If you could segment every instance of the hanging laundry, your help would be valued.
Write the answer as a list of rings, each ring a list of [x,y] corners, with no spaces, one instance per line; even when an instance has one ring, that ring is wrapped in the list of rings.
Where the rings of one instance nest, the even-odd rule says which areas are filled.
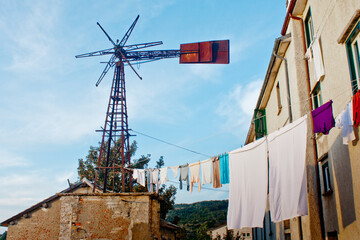
[[[314,41],[312,48],[313,52],[313,60],[315,76],[315,80],[317,81],[321,80],[324,75],[325,75],[323,62],[322,57],[321,49],[319,40],[317,37]]]
[[[152,193],[153,191],[153,184],[151,184],[151,176],[152,178],[151,171],[152,173],[151,169],[146,169],[147,184],[148,188],[148,192]]]
[[[314,133],[320,133],[320,132],[326,135],[330,133],[329,132],[335,125],[335,121],[333,116],[332,105],[333,101],[331,100],[312,111],[313,124],[314,130],[313,128]]]
[[[220,178],[221,184],[228,184],[229,182],[229,162],[228,153],[226,153],[219,156],[220,174]]]
[[[160,192],[159,191],[159,169],[152,169],[150,176],[150,185],[153,185],[153,183],[156,187],[156,193]]]
[[[189,191],[189,168],[188,164],[184,165],[179,166],[180,171],[180,175],[179,178],[180,184],[179,188],[182,189],[182,181],[185,181],[186,179],[187,185],[187,191]]]
[[[133,177],[138,183],[144,187],[145,187],[145,170],[143,169],[133,169]]]
[[[269,163],[269,199],[271,218],[273,222],[279,222],[299,216],[308,215],[307,194],[306,167],[306,149],[307,127],[307,115],[286,126],[268,135]]]
[[[167,172],[168,168],[169,167],[163,167],[165,168],[161,168],[160,171],[160,180],[159,184],[161,185],[166,183],[168,180]]]
[[[213,188],[218,188],[222,187],[222,185],[220,179],[220,172],[219,157],[217,156],[212,159],[213,165]]]
[[[227,216],[227,223],[228,229],[240,229],[246,227],[263,227],[263,222],[266,208],[268,171],[267,158],[267,150],[266,137],[265,137],[229,153],[229,176],[230,180],[229,187],[229,202]]]
[[[174,177],[175,178],[177,178],[179,166],[175,166],[173,167],[168,167],[173,171]]]
[[[347,104],[346,109],[341,112],[336,118],[335,120],[336,124],[336,127],[340,129],[342,128],[343,142],[344,145],[348,145],[348,142],[351,141],[355,140],[355,137],[353,129],[352,114],[352,103],[348,103],[350,104]]]
[[[201,189],[200,178],[200,162],[195,163],[189,164],[190,172],[190,177],[191,175],[190,182],[191,186],[190,191],[192,193],[194,183],[198,183],[198,189],[199,193]]]
[[[208,159],[200,162],[201,166],[201,173],[202,171],[201,177],[201,181],[203,185],[206,184],[208,184],[212,182],[212,177],[211,172],[212,160],[210,159]]]
[[[353,106],[353,124],[356,128],[357,127],[360,125],[360,91],[356,91],[358,92],[353,96],[353,102],[352,100]]]

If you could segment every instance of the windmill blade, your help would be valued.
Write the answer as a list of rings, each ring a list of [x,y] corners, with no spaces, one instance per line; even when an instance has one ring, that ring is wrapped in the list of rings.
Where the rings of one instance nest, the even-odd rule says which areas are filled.
[[[114,54],[114,48],[108,48],[110,49],[101,50],[93,52],[82,54],[75,56],[77,58],[83,58],[88,57],[99,56],[111,54]]]
[[[139,78],[141,81],[142,79],[142,78],[136,71],[127,59],[121,51],[120,52],[122,56],[125,60],[127,63],[132,69]]]
[[[125,46],[122,48],[126,51],[129,51],[141,49],[149,47],[151,47],[163,44],[163,42],[162,41],[158,41],[156,42],[145,43],[130,45]]]
[[[119,46],[122,46],[120,47],[124,46],[132,32],[139,18],[139,14],[134,21],[133,23],[128,30],[119,44]]]
[[[97,24],[105,34],[108,38],[110,42],[113,42],[111,43],[115,46],[116,45],[109,35],[107,33],[97,21]]]
[[[98,80],[96,83],[96,87],[98,87],[98,86],[106,74],[113,65],[114,65],[114,61],[116,57],[115,54],[110,58],[110,59]]]

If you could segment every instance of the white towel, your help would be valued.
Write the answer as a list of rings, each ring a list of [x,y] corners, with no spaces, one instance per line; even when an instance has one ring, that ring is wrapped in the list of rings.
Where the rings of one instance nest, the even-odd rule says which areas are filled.
[[[141,185],[145,187],[145,170],[143,169],[133,169],[133,178],[136,179],[137,182]]]
[[[319,40],[317,37],[314,41],[312,48],[313,52],[313,60],[315,75],[315,80],[318,81],[325,75],[323,62],[322,57],[322,55]]]
[[[273,222],[278,222],[295,217],[306,215],[308,214],[307,197],[306,166],[306,149],[307,127],[307,115],[286,126],[275,132],[268,135],[269,161],[269,199],[271,218]]]
[[[352,102],[350,102],[347,106],[345,110],[344,110],[337,116],[335,121],[336,123],[337,128],[341,129],[342,127],[343,143],[344,145],[348,145],[348,142],[351,141],[355,140],[355,137],[353,129],[352,110]]]
[[[209,159],[200,162],[201,166],[201,173],[202,171],[201,177],[201,181],[203,185],[206,184],[208,184],[212,182],[212,168],[212,163],[211,159]]]
[[[178,174],[178,172],[179,166],[175,166],[173,167],[168,167],[173,171],[174,177],[175,178],[177,178]]]
[[[168,168],[169,167],[163,167],[165,168],[161,168],[160,171],[160,180],[159,184],[161,185],[166,183],[168,180],[167,172]]]
[[[230,179],[229,188],[229,203],[227,217],[227,223],[228,229],[241,229],[245,227],[263,227],[263,221],[266,207],[267,191],[267,174],[268,170],[267,159],[267,148],[266,139],[265,137],[229,153],[229,175]]]

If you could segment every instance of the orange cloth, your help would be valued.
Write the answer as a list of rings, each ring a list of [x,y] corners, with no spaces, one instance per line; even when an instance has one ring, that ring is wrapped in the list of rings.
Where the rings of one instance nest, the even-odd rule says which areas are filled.
[[[352,124],[356,127],[358,127],[360,123],[360,91],[358,91],[353,97],[353,102],[352,100],[353,106],[353,120],[354,124]]]
[[[220,179],[220,170],[219,157],[217,156],[218,157],[214,157],[212,161],[213,161],[213,188],[218,188],[222,187],[222,185]]]
[[[189,164],[190,171],[191,177],[190,183],[191,185],[190,192],[192,193],[194,183],[198,183],[198,189],[199,193],[201,189],[200,178],[200,162],[195,163]]]

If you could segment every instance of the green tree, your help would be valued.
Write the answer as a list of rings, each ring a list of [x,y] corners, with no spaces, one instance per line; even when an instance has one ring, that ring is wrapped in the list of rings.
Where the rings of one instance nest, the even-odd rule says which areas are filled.
[[[94,180],[97,171],[97,185],[103,187],[104,183],[105,173],[105,169],[97,169],[97,164],[99,155],[100,147],[95,147],[91,146],[87,156],[85,162],[84,159],[79,159],[78,171],[78,175],[81,179],[85,177],[90,180]],[[108,170],[108,174],[107,189],[110,189],[116,192],[120,192],[122,188],[121,183],[122,185],[122,176],[119,174],[112,171]],[[113,166],[113,161],[120,160],[120,150],[119,152],[121,142],[120,140],[110,149],[110,159],[109,166]],[[130,146],[130,157],[134,156],[137,149],[137,144],[134,140]],[[130,186],[128,178],[125,178],[125,192],[128,192],[130,190],[129,186]],[[100,167],[104,167],[106,160],[106,154],[103,154],[102,158],[100,162]],[[145,165],[150,161],[150,157],[147,162],[145,161],[141,162]],[[104,148],[105,148],[107,144],[104,144]],[[105,152],[105,149],[102,150]],[[145,156],[142,157],[146,158]]]
[[[156,168],[160,169],[163,165],[164,167],[164,163],[163,156],[161,156],[157,162],[156,160],[156,165],[157,163]]]
[[[6,231],[1,235],[0,236],[0,240],[6,240],[7,232]]]
[[[90,180],[94,180],[96,171],[97,171],[97,184],[102,187],[104,182],[105,173],[102,169],[97,170],[97,165],[100,147],[96,147],[90,146],[89,152],[85,159],[78,159],[78,175],[80,179],[85,177]],[[173,185],[166,187],[166,185],[162,185],[159,189],[160,212],[161,218],[165,219],[166,215],[170,209],[171,211],[175,203],[175,197],[177,190]],[[122,182],[122,178],[121,174],[114,173],[109,170],[108,173],[108,180],[107,189],[111,189],[115,192],[120,192],[122,188],[121,184]],[[142,169],[147,168],[151,158],[150,154],[145,155],[147,156],[143,155],[138,159],[132,161],[130,168]],[[114,147],[110,151],[111,154],[110,157],[111,160],[109,165],[111,166],[114,159],[120,159],[120,155],[118,150],[121,142],[117,142]],[[147,185],[144,187],[137,183],[138,182],[133,182],[133,192],[148,192]],[[137,149],[137,142],[133,141],[130,147],[130,157],[134,156]],[[162,155],[157,162],[156,160],[156,167],[160,168],[165,165],[164,160]],[[125,178],[125,192],[130,192],[130,184],[128,178]],[[105,155],[101,162],[101,166],[105,166]]]
[[[210,239],[210,237],[207,233],[209,229],[207,223],[205,222],[204,224],[203,222],[200,226],[196,231],[196,239],[201,240],[206,240]]]

